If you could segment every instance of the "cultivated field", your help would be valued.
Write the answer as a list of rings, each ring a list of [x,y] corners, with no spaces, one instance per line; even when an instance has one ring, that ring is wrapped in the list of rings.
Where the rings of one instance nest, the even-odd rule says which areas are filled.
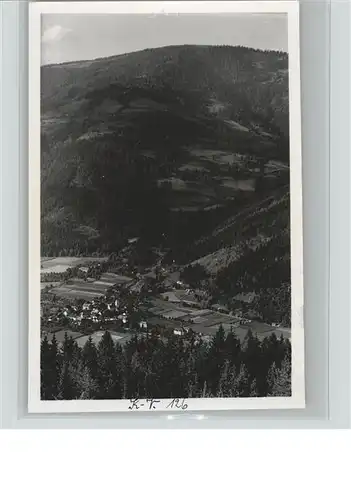
[[[83,335],[81,332],[77,332],[67,329],[60,329],[62,330],[53,331],[49,333],[47,333],[48,339],[50,342],[52,339],[54,334],[56,339],[59,344],[63,342],[66,334],[67,334],[68,337],[72,337],[75,340]]]
[[[92,258],[74,257],[45,257],[41,259],[41,274],[54,273],[62,273],[73,267],[93,262],[101,262],[108,259],[103,257],[101,258],[96,257]]]
[[[47,287],[51,289],[55,287],[59,286],[59,282],[44,282],[40,283],[40,289],[42,290],[46,288]]]
[[[153,299],[151,307],[147,310],[151,317],[147,322],[153,325],[160,325],[170,328],[174,328],[182,326],[187,326],[196,332],[201,333],[202,335],[211,337],[215,335],[220,325],[224,328],[225,332],[228,333],[233,330],[242,342],[249,329],[261,340],[275,332],[279,338],[282,334],[284,338],[290,338],[291,334],[291,330],[286,328],[273,327],[264,323],[253,321],[242,324],[241,320],[237,317],[207,309],[193,309],[190,307],[185,307],[179,304],[160,299]]]
[[[96,345],[99,343],[103,336],[105,332],[105,331],[100,330],[102,331],[97,331],[93,333],[90,335],[94,344]],[[89,335],[85,335],[80,337],[76,338],[77,343],[79,347],[84,347],[85,343],[89,340]],[[111,337],[113,341],[117,341],[119,342],[124,339],[124,334],[120,335],[114,332],[110,331]]]
[[[131,278],[130,278],[112,273],[104,273],[99,280],[93,281],[79,279],[71,280],[69,282],[53,288],[50,292],[58,296],[67,298],[91,300],[96,297],[103,297],[110,288],[118,284],[125,284],[131,281]]]

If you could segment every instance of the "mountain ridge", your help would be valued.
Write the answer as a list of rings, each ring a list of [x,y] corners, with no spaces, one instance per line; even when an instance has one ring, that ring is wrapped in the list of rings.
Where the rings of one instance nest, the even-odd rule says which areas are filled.
[[[89,63],[108,60],[132,54],[145,52],[154,50],[172,48],[177,48],[202,47],[206,48],[213,47],[229,47],[233,48],[246,49],[250,51],[264,53],[273,53],[281,55],[288,56],[288,53],[286,51],[270,49],[262,49],[251,47],[244,45],[226,45],[192,44],[186,44],[182,45],[176,44],[171,45],[167,45],[149,48],[142,49],[138,49],[128,52],[106,56],[103,56],[92,59],[82,59],[71,61],[72,60],[55,63],[50,63],[44,64],[40,67],[42,68],[59,66],[68,65],[73,65],[81,63]]]

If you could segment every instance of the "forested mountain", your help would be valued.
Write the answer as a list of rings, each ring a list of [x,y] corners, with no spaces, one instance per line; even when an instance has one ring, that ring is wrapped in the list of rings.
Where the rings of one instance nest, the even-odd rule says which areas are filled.
[[[217,163],[212,151],[232,155],[230,178],[246,178],[245,165],[255,159],[288,161],[288,113],[287,54],[261,51],[240,47],[176,46],[148,50],[97,60],[42,67],[42,241],[44,254],[70,250],[88,253],[97,249],[107,252],[118,249],[127,237],[136,233],[158,245],[161,233],[166,235],[170,247],[188,232],[200,238],[203,228],[214,227],[232,213],[233,207],[228,207],[230,198],[217,189],[216,175],[225,175],[226,165]],[[184,232],[182,213],[175,213],[175,207],[191,205],[197,209],[223,200],[227,201],[221,212],[191,214],[194,222]],[[172,177],[187,183],[184,189],[168,190],[157,182]],[[244,167],[239,167],[238,154],[242,157]],[[168,235],[170,226],[174,227],[172,235]]]
[[[104,99],[109,98],[117,105],[126,106],[136,99],[145,98],[153,99],[161,105],[167,106],[181,103],[187,114],[210,102],[220,111],[222,117],[237,119],[241,118],[242,124],[249,124],[252,119],[259,121],[263,120],[266,127],[270,121],[274,128],[279,127],[286,135],[288,131],[288,120],[287,116],[288,102],[287,83],[288,59],[287,54],[270,51],[266,52],[242,47],[220,46],[173,46],[141,51],[97,60],[51,65],[42,67],[42,104],[43,114],[53,112],[62,115],[73,113],[85,115],[86,107],[77,105],[92,104],[95,109]],[[107,112],[108,103],[104,103]]]

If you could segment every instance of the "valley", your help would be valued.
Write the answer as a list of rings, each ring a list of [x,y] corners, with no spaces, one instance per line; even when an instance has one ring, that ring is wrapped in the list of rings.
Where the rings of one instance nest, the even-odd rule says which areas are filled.
[[[105,389],[103,395],[143,394],[168,395],[168,369],[170,365],[175,396],[197,393],[210,397],[217,394],[224,379],[239,380],[247,372],[245,395],[267,395],[272,384],[268,375],[274,362],[283,367],[289,364],[291,324],[290,201],[288,57],[286,53],[251,49],[245,47],[184,45],[149,49],[92,61],[48,65],[41,68],[42,91],[41,164],[41,321],[42,351],[57,349],[57,354],[76,352],[63,367],[71,370],[79,388],[84,382],[82,359],[101,356],[101,363],[118,359],[111,369],[119,366],[129,384],[127,392],[117,373],[113,372],[119,390],[111,390],[96,366],[90,373],[91,395],[101,395],[94,385],[97,379]],[[239,395],[234,381],[225,393]],[[67,392],[70,399],[84,390],[71,391],[68,383]],[[220,357],[225,350],[227,361]]]

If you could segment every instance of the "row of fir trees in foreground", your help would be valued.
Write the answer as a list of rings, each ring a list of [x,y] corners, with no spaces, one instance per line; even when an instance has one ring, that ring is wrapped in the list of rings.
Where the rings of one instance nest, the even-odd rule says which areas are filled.
[[[261,341],[249,330],[244,341],[240,342],[233,332],[225,334],[224,328],[220,327],[210,343],[190,341],[176,336],[165,339],[152,336],[134,336],[123,346],[119,343],[113,341],[109,332],[105,332],[97,346],[90,337],[81,349],[73,338],[66,335],[63,343],[59,345],[54,335],[50,342],[46,336],[41,340],[41,398],[45,400],[159,398],[240,397],[291,396],[291,345],[289,340],[277,337],[273,334]]]

